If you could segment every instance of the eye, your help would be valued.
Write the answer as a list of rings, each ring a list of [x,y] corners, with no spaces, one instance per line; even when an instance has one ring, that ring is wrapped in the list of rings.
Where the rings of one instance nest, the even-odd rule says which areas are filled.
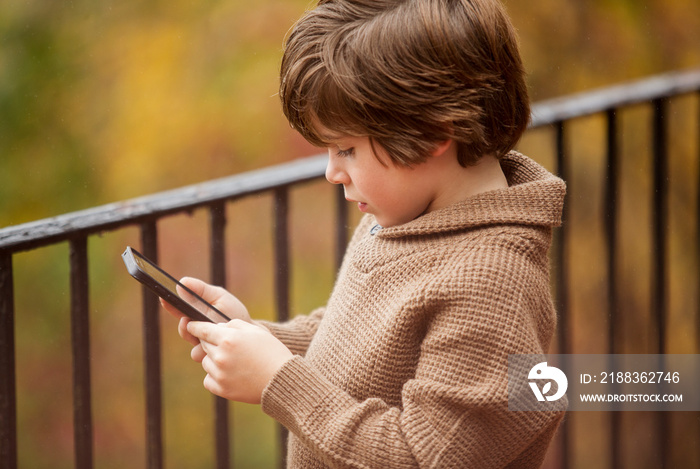
[[[353,155],[354,153],[354,149],[352,146],[351,148],[345,149],[338,148],[337,153],[336,153],[338,157],[349,157]]]

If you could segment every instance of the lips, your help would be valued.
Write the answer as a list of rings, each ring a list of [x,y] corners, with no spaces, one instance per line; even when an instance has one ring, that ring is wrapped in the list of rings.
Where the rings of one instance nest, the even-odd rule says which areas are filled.
[[[366,213],[368,208],[367,203],[354,200],[347,197],[346,196],[346,200],[349,202],[358,204],[357,205],[359,210],[364,213],[365,211]]]

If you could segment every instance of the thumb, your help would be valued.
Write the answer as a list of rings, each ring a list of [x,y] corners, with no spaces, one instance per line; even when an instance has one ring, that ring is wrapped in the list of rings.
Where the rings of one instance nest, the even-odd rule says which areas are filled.
[[[188,277],[184,277],[180,282],[207,302],[232,319],[242,319],[247,322],[251,321],[250,316],[244,304],[237,298],[225,289],[221,287],[211,285],[199,279]],[[183,296],[179,290],[179,292]]]
[[[197,295],[209,303],[215,306],[220,302],[224,301],[225,298],[231,294],[221,287],[211,285],[199,279],[190,277],[183,277],[180,281],[180,283]]]
[[[199,279],[191,277],[183,277],[179,282],[187,288],[199,296],[207,300],[204,295],[207,286],[207,283]]]

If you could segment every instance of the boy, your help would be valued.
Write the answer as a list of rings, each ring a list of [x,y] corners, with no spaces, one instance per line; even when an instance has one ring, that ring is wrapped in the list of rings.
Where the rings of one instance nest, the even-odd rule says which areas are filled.
[[[528,124],[529,108],[524,75],[512,25],[497,0],[324,0],[297,23],[288,38],[282,63],[280,95],[289,123],[311,142],[329,148],[328,181],[344,185],[346,197],[365,213],[348,248],[327,306],[284,324],[254,323],[243,305],[231,294],[192,278],[183,281],[235,320],[224,326],[180,320],[180,334],[194,345],[192,356],[206,370],[205,388],[228,399],[262,404],[262,410],[290,429],[288,466],[298,468],[347,467],[539,467],[562,414],[557,412],[514,412],[507,410],[507,355],[547,353],[557,320],[549,294],[548,250],[553,227],[560,223],[565,184],[526,157],[511,151]]]

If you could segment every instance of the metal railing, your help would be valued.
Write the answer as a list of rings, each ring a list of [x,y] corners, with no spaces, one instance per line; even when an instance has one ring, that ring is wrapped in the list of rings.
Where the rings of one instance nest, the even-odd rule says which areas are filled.
[[[136,225],[140,230],[142,252],[151,259],[158,260],[158,221],[175,214],[200,210],[209,211],[211,282],[226,285],[225,252],[226,206],[254,194],[272,193],[274,198],[275,299],[278,320],[289,318],[290,253],[288,217],[290,191],[297,186],[324,177],[325,156],[317,156],[166,192],[6,228],[0,230],[0,411],[0,469],[18,468],[14,289],[13,280],[13,254],[65,242],[69,242],[75,466],[79,468],[93,468],[93,428],[90,363],[88,245],[90,237]],[[700,70],[664,75],[605,89],[539,103],[533,106],[531,129],[548,128],[554,129],[555,172],[568,181],[570,174],[569,124],[576,119],[598,114],[606,119],[606,169],[604,191],[604,206],[608,308],[611,319],[607,331],[608,353],[620,352],[619,286],[616,281],[618,269],[618,200],[620,136],[619,116],[623,109],[639,105],[652,107],[651,145],[653,156],[652,242],[651,299],[654,327],[657,332],[657,349],[646,353],[663,353],[667,350],[668,256],[667,248],[668,192],[668,104],[674,97],[700,92]],[[143,317],[146,412],[146,451],[148,468],[163,468],[162,398],[159,309],[158,298],[143,290]],[[553,281],[560,320],[557,346],[559,353],[573,353],[570,317],[570,227],[566,222],[572,214],[566,204],[563,227],[557,232],[553,251],[555,275]],[[215,409],[216,467],[231,467],[227,402],[217,397]],[[336,265],[340,263],[348,238],[348,205],[344,199],[342,187],[337,187],[335,225]],[[554,458],[558,467],[569,467],[574,457],[569,419],[560,434]],[[612,439],[609,456],[611,467],[622,467],[620,448],[620,414],[613,412],[611,417]],[[669,441],[660,437],[660,461],[669,461]],[[668,416],[660,412],[657,423],[660,436],[668,431]],[[700,316],[696,310],[696,346],[700,349]],[[696,213],[694,223],[700,221],[700,213]]]

